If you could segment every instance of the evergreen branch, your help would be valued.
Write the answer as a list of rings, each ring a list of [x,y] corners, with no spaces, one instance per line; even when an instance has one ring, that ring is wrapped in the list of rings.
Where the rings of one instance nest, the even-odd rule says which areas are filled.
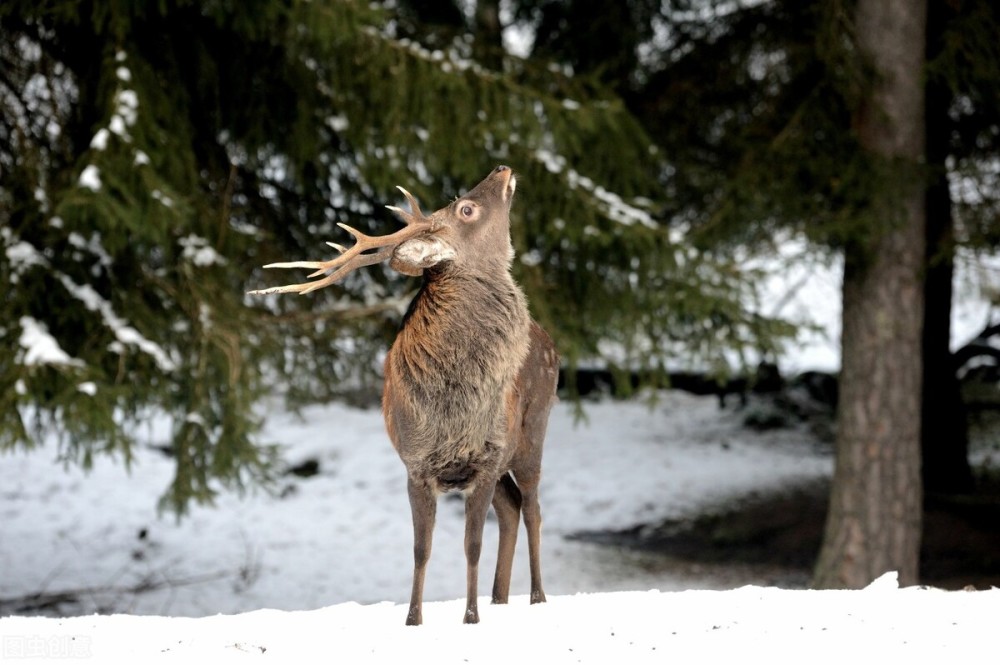
[[[400,313],[404,311],[416,292],[412,291],[404,295],[370,304],[360,304],[306,311],[300,311],[288,312],[270,317],[271,321],[282,324],[292,324],[298,326],[307,326],[320,321],[332,320],[339,320],[343,321],[367,318],[389,312]]]

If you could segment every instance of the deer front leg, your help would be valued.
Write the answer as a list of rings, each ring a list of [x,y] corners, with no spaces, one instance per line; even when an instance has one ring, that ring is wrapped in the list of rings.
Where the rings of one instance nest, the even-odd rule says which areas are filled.
[[[488,509],[494,493],[495,484],[491,482],[480,480],[475,487],[466,497],[466,514],[465,547],[467,562],[467,605],[464,617],[464,623],[479,623],[477,598],[478,590],[478,568],[482,545],[483,532]]]
[[[412,591],[406,625],[420,625],[422,621],[422,597],[426,567],[430,557],[432,538],[436,512],[436,497],[431,487],[424,483],[417,482],[408,478],[408,492],[411,508],[414,532],[414,567]]]
[[[492,594],[492,604],[504,604],[508,603],[510,580],[520,518],[521,500],[521,492],[508,472],[497,483],[493,499],[493,505],[497,516],[499,528],[499,542],[497,563]]]

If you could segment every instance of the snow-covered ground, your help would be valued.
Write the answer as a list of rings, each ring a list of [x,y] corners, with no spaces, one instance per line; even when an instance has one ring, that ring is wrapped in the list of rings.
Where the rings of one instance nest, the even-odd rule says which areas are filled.
[[[897,590],[890,575],[863,591],[796,591],[751,587],[727,591],[629,592],[554,596],[544,605],[529,606],[523,596],[507,606],[488,606],[479,625],[461,626],[462,600],[425,605],[425,626],[404,628],[405,606],[386,603],[364,606],[349,602],[309,612],[262,610],[246,614],[195,619],[123,616],[61,619],[0,618],[0,639],[5,649],[4,662],[18,662],[17,656],[88,657],[100,662],[141,663],[158,662],[217,663],[266,661],[286,663],[671,663],[747,662],[784,663],[905,662],[909,663],[994,662],[996,619],[1000,605],[1000,591],[952,592],[914,589]]]
[[[155,513],[156,498],[170,480],[171,462],[153,448],[141,451],[130,474],[110,460],[99,459],[90,475],[53,466],[54,449],[0,456],[0,521],[0,597],[90,588],[72,618],[0,617],[1,660],[94,657],[98,662],[207,661],[265,658],[280,662],[394,662],[413,657],[441,662],[658,662],[673,658],[703,662],[755,654],[772,662],[839,661],[851,657],[982,659],[1000,614],[1000,591],[954,592],[897,588],[891,574],[863,592],[823,592],[774,588],[770,570],[701,567],[564,539],[566,533],[687,515],[736,494],[803,481],[831,473],[832,461],[806,432],[792,429],[759,434],[741,428],[737,411],[719,411],[715,399],[665,391],[653,407],[635,401],[589,403],[585,422],[576,422],[570,404],[556,406],[547,443],[543,489],[543,569],[549,603],[530,607],[523,532],[508,606],[481,605],[479,626],[462,626],[464,583],[462,502],[442,498],[427,581],[423,628],[403,627],[411,573],[411,531],[403,468],[385,437],[379,412],[334,405],[308,408],[299,419],[277,409],[268,420],[267,436],[284,445],[291,463],[317,458],[321,473],[305,479],[289,477],[282,497],[259,493],[243,498],[223,494],[215,508],[197,508],[181,522]],[[483,597],[489,593],[496,540],[495,525],[488,522],[480,585]],[[135,593],[133,588],[147,583],[156,590]]]
[[[54,463],[55,448],[0,457],[2,538],[0,542],[0,599],[41,590],[92,589],[77,612],[107,611],[194,616],[261,609],[305,610],[343,602],[407,601],[412,567],[412,529],[403,467],[387,440],[380,412],[333,404],[308,408],[298,417],[278,410],[269,418],[265,437],[282,445],[289,463],[317,459],[321,473],[305,480],[288,475],[278,488],[280,494],[222,495],[215,507],[197,507],[179,523],[171,515],[157,516],[156,499],[171,479],[172,461],[151,447],[140,452],[130,473],[110,459],[98,459],[89,475],[75,468],[64,471]],[[671,570],[650,555],[631,554],[562,538],[577,531],[621,527],[688,514],[729,496],[829,474],[833,463],[803,431],[756,434],[741,429],[736,411],[720,411],[714,398],[665,391],[653,407],[641,402],[604,402],[586,405],[586,421],[576,423],[572,405],[560,404],[554,410],[545,452],[543,486],[543,562],[549,594],[650,589],[721,588],[750,581],[769,582],[753,571]],[[443,497],[440,504],[426,591],[429,601],[464,597],[463,502]],[[491,522],[486,531],[482,587],[487,594],[495,559],[496,529]],[[519,546],[511,592],[528,592],[526,548]],[[138,594],[127,591],[146,582],[163,588]]]

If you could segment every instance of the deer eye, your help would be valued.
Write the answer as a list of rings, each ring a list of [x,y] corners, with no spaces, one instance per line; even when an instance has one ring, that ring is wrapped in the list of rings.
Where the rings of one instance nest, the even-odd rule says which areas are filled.
[[[458,215],[462,222],[468,223],[472,223],[476,221],[480,212],[477,205],[469,201],[464,201],[459,203],[457,210]]]

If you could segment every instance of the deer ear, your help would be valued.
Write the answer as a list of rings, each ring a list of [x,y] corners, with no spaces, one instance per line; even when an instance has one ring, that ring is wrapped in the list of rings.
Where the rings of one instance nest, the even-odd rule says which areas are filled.
[[[420,275],[424,269],[434,266],[441,262],[454,260],[457,254],[453,247],[439,238],[417,238],[401,244],[394,251],[390,263],[391,267],[401,273],[413,276]]]
[[[389,264],[392,269],[402,274],[413,277],[418,277],[422,275],[424,269],[413,265],[402,260],[394,255],[390,259]]]

